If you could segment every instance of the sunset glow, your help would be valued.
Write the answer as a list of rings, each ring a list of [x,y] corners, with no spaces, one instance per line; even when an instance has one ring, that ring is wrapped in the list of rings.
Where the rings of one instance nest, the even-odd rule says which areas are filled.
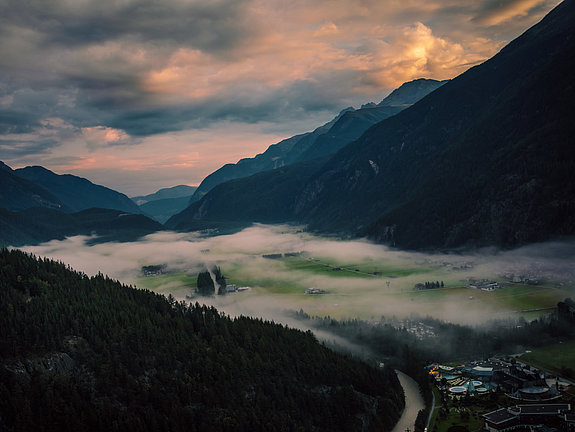
[[[297,0],[287,4],[278,0],[165,1],[152,7],[145,0],[85,2],[58,0],[27,2],[25,6],[14,0],[7,0],[0,7],[0,101],[1,159],[11,166],[42,165],[60,173],[71,172],[132,195],[178,184],[196,184],[221,165],[254,156],[279,140],[314,128],[329,120],[344,107],[379,101],[403,82],[419,78],[450,79],[493,55],[506,43],[523,32],[559,2],[553,0],[465,1],[438,0],[430,2],[365,0],[360,2],[321,0],[313,3]],[[137,183],[135,173],[152,172]]]

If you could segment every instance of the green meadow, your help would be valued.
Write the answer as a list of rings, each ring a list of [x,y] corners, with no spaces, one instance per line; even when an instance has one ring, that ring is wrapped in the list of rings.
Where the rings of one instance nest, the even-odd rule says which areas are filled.
[[[571,369],[572,376],[569,378],[575,378],[575,341],[569,341],[538,348],[528,353],[523,354],[520,358],[520,360],[533,366],[547,370],[558,375],[565,376],[567,368]]]
[[[558,302],[572,295],[572,289],[559,288],[550,284],[534,285],[515,284],[495,278],[503,287],[490,292],[467,288],[465,278],[473,274],[473,270],[461,272],[449,271],[442,267],[405,260],[382,260],[368,259],[347,263],[324,257],[295,256],[269,259],[254,255],[249,259],[232,262],[220,261],[220,266],[228,284],[251,287],[249,295],[245,293],[235,294],[234,301],[247,301],[255,296],[264,297],[285,309],[303,310],[312,315],[345,318],[377,319],[382,316],[406,316],[414,313],[424,316],[428,315],[452,321],[471,322],[510,315],[527,319],[534,319],[549,312]],[[136,285],[165,294],[171,294],[181,299],[191,295],[195,300],[202,301],[195,294],[196,280],[195,275],[182,272],[139,278]],[[444,288],[422,290],[415,290],[415,284],[428,281],[444,281]],[[325,294],[305,294],[306,289],[314,287],[323,290]]]

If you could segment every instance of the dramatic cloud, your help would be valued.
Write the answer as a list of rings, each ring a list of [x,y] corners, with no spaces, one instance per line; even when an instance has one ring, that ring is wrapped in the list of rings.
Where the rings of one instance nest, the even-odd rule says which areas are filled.
[[[251,145],[245,145],[263,130],[276,131],[282,138],[309,130],[332,118],[342,107],[376,101],[405,81],[422,77],[441,79],[451,78],[493,55],[500,47],[534,23],[556,4],[556,0],[463,1],[439,0],[424,2],[391,0],[350,2],[345,0],[293,1],[263,0],[103,0],[95,2],[84,0],[6,0],[0,4],[0,125],[2,157],[11,165],[21,166],[30,160],[56,170],[58,160],[103,160],[99,155],[111,151],[110,160],[133,161],[131,146],[138,145],[144,154],[169,155],[164,145],[152,148],[148,137],[159,136],[169,143],[184,133],[192,142],[198,130],[204,141],[209,130],[213,140],[194,156],[195,167],[180,179],[166,171],[166,182],[157,186],[196,182],[223,164],[263,151],[273,140],[263,143],[264,134]],[[238,130],[234,155],[222,150],[218,136],[234,128]],[[190,151],[173,149],[174,167],[180,154]],[[123,189],[127,182],[107,185]],[[104,162],[97,169],[106,170]]]

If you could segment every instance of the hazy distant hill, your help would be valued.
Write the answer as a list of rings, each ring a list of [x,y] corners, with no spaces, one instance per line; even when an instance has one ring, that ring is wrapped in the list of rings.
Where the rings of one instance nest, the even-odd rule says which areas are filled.
[[[140,208],[144,214],[151,217],[161,223],[165,223],[171,216],[180,212],[188,206],[191,197],[197,188],[185,185],[179,185],[173,187],[160,189],[155,193],[143,196],[136,196],[131,198]]]
[[[377,105],[373,104],[356,110],[350,107],[343,110],[333,119],[324,125],[317,128],[312,132],[294,136],[271,146],[263,153],[251,158],[245,158],[234,164],[227,164],[205,178],[194,195],[192,201],[197,201],[215,186],[229,180],[246,177],[256,173],[278,168],[295,163],[333,154],[345,145],[356,139],[368,128],[374,124],[399,112],[442,85],[447,81],[419,79],[402,85]]]
[[[30,166],[28,167],[19,169],[12,171],[18,176],[34,183],[45,189],[58,198],[68,208],[72,211],[78,211],[94,207],[99,208],[103,208],[114,209],[132,213],[142,213],[137,205],[125,195],[116,191],[100,185],[95,184],[84,178],[68,174],[59,175],[41,166]]]
[[[370,237],[405,248],[456,247],[466,245],[495,245],[507,247],[575,233],[575,151],[573,147],[575,102],[575,90],[570,73],[575,66],[575,2],[568,1],[561,4],[541,22],[512,42],[493,58],[445,84],[412,106],[370,128],[356,141],[344,148],[306,177],[306,185],[300,189],[300,179],[270,172],[265,184],[258,185],[251,179],[238,180],[231,190],[246,190],[227,209],[227,223],[231,223],[237,208],[239,221],[274,193],[275,179],[281,179],[281,190],[289,189],[289,201],[279,192],[275,194],[277,200],[287,206],[285,221],[303,222],[315,230]],[[224,211],[228,193],[214,191],[180,215],[173,217],[183,227],[187,218],[197,218],[194,223],[204,220],[216,220]],[[263,219],[256,214],[254,220]]]
[[[189,204],[191,196],[190,195],[178,198],[169,198],[150,201],[140,205],[140,209],[147,215],[161,223],[165,223],[169,218],[185,209]]]
[[[68,208],[55,196],[43,188],[32,182],[17,176],[11,168],[0,161],[0,207],[12,210],[21,210],[32,207],[45,207],[64,210]]]
[[[141,205],[151,201],[176,198],[189,197],[194,193],[197,188],[192,186],[184,185],[178,185],[171,187],[167,188],[163,188],[159,190],[154,193],[142,196],[135,196],[130,198],[138,205]]]
[[[131,214],[111,209],[102,209],[94,208],[75,213],[64,213],[55,209],[35,207],[20,211],[12,211],[0,208],[0,247],[7,246],[16,246],[34,244],[76,235],[98,235],[94,242],[117,241],[133,241],[143,236],[164,229],[161,224],[141,214]]]

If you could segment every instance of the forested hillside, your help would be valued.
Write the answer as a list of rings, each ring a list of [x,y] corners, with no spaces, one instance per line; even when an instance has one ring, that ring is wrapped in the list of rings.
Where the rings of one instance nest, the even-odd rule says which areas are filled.
[[[125,286],[102,275],[89,277],[51,260],[34,258],[19,251],[0,250],[0,431],[98,430],[107,431],[185,430],[234,431],[316,431],[391,430],[403,408],[403,397],[395,374],[390,370],[379,370],[336,353],[319,344],[313,335],[261,320],[242,317],[231,319],[211,307],[181,303],[147,291]]]

